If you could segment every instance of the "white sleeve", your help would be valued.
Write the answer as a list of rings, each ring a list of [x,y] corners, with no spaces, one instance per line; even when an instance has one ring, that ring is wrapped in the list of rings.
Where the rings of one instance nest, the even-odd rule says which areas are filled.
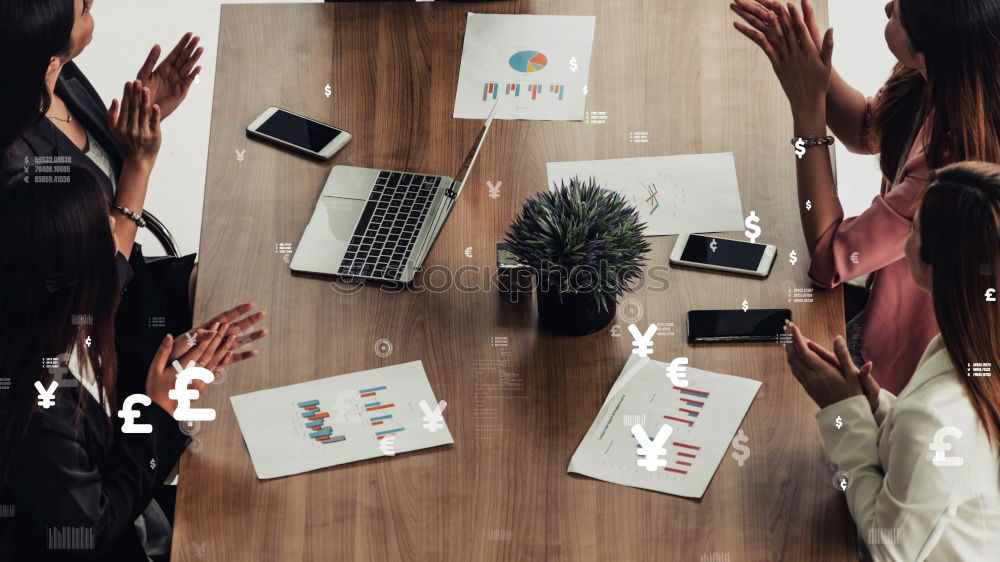
[[[897,398],[894,394],[885,389],[880,389],[878,397],[878,403],[875,412],[873,412],[874,417],[879,427],[881,427],[888,412],[892,407],[894,405]]]
[[[946,424],[926,406],[906,404],[896,406],[889,411],[891,426],[881,439],[888,439],[889,456],[885,467],[881,461],[878,448],[878,427],[865,397],[859,396],[839,402],[820,411],[817,417],[828,454],[839,470],[851,473],[852,482],[846,493],[849,508],[861,535],[867,543],[874,560],[924,560],[934,548],[953,517],[960,498],[959,488],[967,478],[964,467],[938,466],[931,462],[931,452],[928,446],[934,439],[935,432]],[[949,456],[962,456],[960,440],[946,439],[952,446]],[[897,539],[884,545],[882,540],[871,540],[889,532]],[[839,430],[827,421],[838,416],[842,417],[843,429]]]

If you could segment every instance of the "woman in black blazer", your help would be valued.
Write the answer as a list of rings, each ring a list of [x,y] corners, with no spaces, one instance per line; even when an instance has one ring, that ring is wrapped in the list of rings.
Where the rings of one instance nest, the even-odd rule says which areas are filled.
[[[142,377],[132,380],[128,373],[143,373],[161,339],[168,333],[178,335],[191,328],[192,289],[195,256],[146,259],[140,246],[133,241],[141,225],[144,203],[155,154],[150,158],[150,139],[136,134],[135,123],[118,119],[119,115],[129,115],[130,108],[140,106],[140,117],[155,123],[157,138],[160,119],[166,119],[184,99],[200,68],[195,66],[202,53],[197,38],[187,33],[159,66],[160,46],[154,46],[137,76],[139,80],[125,84],[121,104],[116,99],[108,110],[87,78],[72,61],[90,42],[94,27],[90,9],[94,0],[5,0],[0,7],[0,59],[7,59],[0,69],[13,74],[0,77],[15,99],[35,97],[38,110],[0,158],[0,172],[5,177],[24,171],[33,186],[57,176],[47,167],[65,160],[90,169],[99,180],[119,219],[114,226],[126,263],[121,264],[120,277],[129,281],[116,319],[119,357],[126,374],[119,383],[130,393],[142,390]]]
[[[169,361],[175,358],[184,366],[191,360],[212,371],[226,365],[241,342],[238,333],[247,321],[215,320],[209,330],[199,330],[196,345],[164,337],[145,375],[142,393],[152,399],[150,406],[134,408],[142,415],[136,422],[152,425],[152,433],[123,433],[115,411],[116,397],[124,397],[116,386],[120,370],[115,353],[114,313],[121,293],[116,264],[116,242],[109,216],[106,190],[87,167],[70,166],[67,183],[30,185],[17,176],[0,193],[0,282],[0,373],[9,378],[9,388],[0,388],[0,504],[7,508],[0,520],[0,561],[79,559],[106,560],[147,560],[144,548],[156,534],[169,546],[169,525],[152,499],[154,491],[168,476],[188,442],[172,415],[177,403],[169,398],[176,374]],[[74,385],[63,385],[47,367],[44,359],[68,354]],[[54,404],[47,404],[36,385],[48,390],[54,383]],[[90,321],[73,324],[72,316],[85,311]],[[204,396],[205,384],[195,384]]]

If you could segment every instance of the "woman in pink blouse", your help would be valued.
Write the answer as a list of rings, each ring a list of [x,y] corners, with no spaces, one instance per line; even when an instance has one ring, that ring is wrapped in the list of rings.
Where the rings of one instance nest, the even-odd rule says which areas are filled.
[[[819,286],[830,288],[851,279],[868,275],[866,284],[870,291],[864,312],[848,322],[848,331],[861,334],[848,339],[859,362],[872,361],[880,366],[876,375],[881,386],[896,394],[906,385],[928,343],[938,332],[931,297],[916,286],[909,275],[903,247],[911,229],[915,208],[928,184],[930,170],[961,160],[1000,162],[1000,4],[1000,0],[894,0],[886,4],[887,24],[884,38],[899,62],[875,99],[868,99],[851,87],[832,69],[833,29],[820,33],[809,0],[802,0],[802,9],[769,0],[734,0],[730,7],[751,26],[733,25],[765,51],[792,107],[795,140],[801,138],[805,153],[796,159],[800,216],[811,258],[810,277]],[[880,153],[880,166],[884,176],[880,193],[862,215],[846,218],[836,192],[828,145],[827,125],[851,152]],[[789,154],[802,152],[789,146]]]

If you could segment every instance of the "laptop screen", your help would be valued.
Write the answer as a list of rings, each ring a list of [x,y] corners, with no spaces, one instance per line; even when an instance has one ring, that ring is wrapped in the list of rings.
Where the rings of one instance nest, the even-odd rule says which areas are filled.
[[[487,117],[485,122],[478,135],[471,149],[461,167],[454,177],[456,184],[461,185],[465,182],[479,152],[486,134],[490,127],[499,100],[494,105]]]

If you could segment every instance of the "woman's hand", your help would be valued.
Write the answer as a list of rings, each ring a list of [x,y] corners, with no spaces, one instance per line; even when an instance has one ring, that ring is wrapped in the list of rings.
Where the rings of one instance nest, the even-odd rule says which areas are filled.
[[[127,161],[142,165],[146,170],[151,169],[159,150],[162,138],[160,129],[161,113],[159,106],[151,104],[151,93],[148,88],[144,88],[141,81],[125,83],[120,109],[118,100],[114,99],[108,111],[109,128],[122,149]]]
[[[831,81],[832,66],[833,32],[829,28],[821,38],[812,7],[807,0],[802,0],[805,19],[792,2],[785,7],[773,0],[734,0],[729,7],[751,25],[752,29],[738,22],[734,22],[734,27],[756,43],[768,57],[794,112],[822,107]]]
[[[146,83],[150,90],[153,101],[161,107],[163,119],[167,118],[183,101],[196,77],[201,71],[201,66],[193,67],[205,50],[197,45],[201,39],[188,31],[158,67],[156,63],[161,53],[160,45],[154,45],[143,65],[137,73],[137,79]]]
[[[795,377],[818,406],[823,408],[845,399],[863,394],[867,396],[871,406],[871,397],[863,390],[861,378],[870,378],[872,363],[868,362],[859,370],[854,364],[843,338],[838,335],[834,342],[834,352],[832,353],[803,336],[796,325],[791,322],[786,322],[785,331],[793,336],[793,343],[785,346],[788,362]],[[875,395],[875,403],[877,406],[877,389]]]
[[[174,344],[173,336],[167,335],[162,342],[155,355],[148,371],[146,385],[146,395],[173,416],[178,402],[169,398],[169,391],[175,388],[177,371],[172,362],[168,365]],[[174,361],[180,364],[182,369],[191,364],[214,371],[229,350],[225,348],[224,341],[226,337],[222,331],[210,331],[204,332],[199,342]],[[199,391],[203,391],[208,385],[203,381],[195,380],[190,383]]]
[[[257,350],[235,351],[248,344],[268,336],[268,331],[263,329],[244,334],[249,329],[262,320],[266,314],[264,310],[248,315],[255,303],[249,302],[237,306],[220,314],[198,327],[194,332],[211,331],[214,325],[222,326],[221,330],[231,339],[231,346],[225,356],[215,370],[220,370],[230,364],[257,356]]]

